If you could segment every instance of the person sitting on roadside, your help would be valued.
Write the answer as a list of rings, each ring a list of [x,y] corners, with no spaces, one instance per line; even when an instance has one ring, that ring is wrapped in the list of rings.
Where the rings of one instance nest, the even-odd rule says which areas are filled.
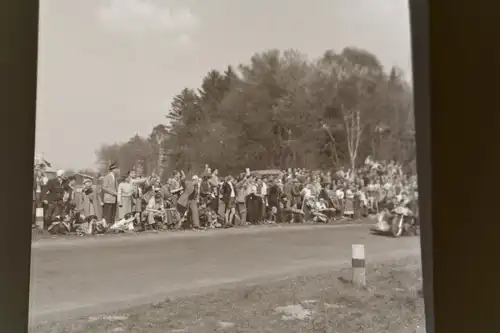
[[[326,222],[328,221],[328,217],[325,213],[326,209],[327,211],[327,206],[326,202],[323,198],[319,198],[321,199],[315,201],[313,206],[311,208],[311,214],[313,217],[313,221],[316,222]]]
[[[133,213],[127,213],[123,218],[118,221],[116,221],[113,225],[109,227],[109,231],[112,232],[131,232],[135,231],[134,224],[134,222],[136,218]]]
[[[48,227],[47,230],[50,234],[55,235],[68,235],[72,230],[72,219],[71,215],[67,214],[67,215],[54,217],[54,219]]]
[[[108,225],[105,219],[99,219],[96,215],[86,216],[81,215],[77,218],[83,219],[81,223],[77,223],[76,219],[73,226],[75,230],[77,235],[81,236],[88,235],[103,234],[108,231]]]
[[[161,193],[157,192],[149,201],[143,214],[144,218],[147,222],[150,227],[154,227],[156,226],[163,225],[166,217],[165,212],[165,207],[163,199]]]

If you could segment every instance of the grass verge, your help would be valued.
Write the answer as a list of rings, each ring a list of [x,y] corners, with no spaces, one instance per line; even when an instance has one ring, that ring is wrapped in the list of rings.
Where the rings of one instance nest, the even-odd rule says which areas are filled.
[[[117,313],[81,318],[64,322],[42,324],[32,328],[30,332],[73,333],[129,332],[134,333],[204,333],[213,332],[252,333],[259,332],[280,333],[311,332],[324,333],[385,332],[414,333],[424,319],[423,296],[421,292],[421,277],[420,258],[408,258],[398,261],[367,267],[367,289],[357,289],[350,284],[350,271],[346,269],[339,272],[289,279],[264,285],[240,287],[207,294],[169,300],[156,304],[140,306]]]

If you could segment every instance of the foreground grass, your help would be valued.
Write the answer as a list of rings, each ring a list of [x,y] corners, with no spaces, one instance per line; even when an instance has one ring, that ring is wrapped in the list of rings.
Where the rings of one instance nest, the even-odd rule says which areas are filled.
[[[77,319],[66,322],[47,324],[32,328],[31,332],[77,333],[124,332],[164,333],[168,332],[185,333],[231,332],[236,333],[264,332],[277,333],[309,332],[326,333],[345,333],[364,332],[383,333],[387,332],[414,333],[417,327],[423,320],[424,312],[421,291],[421,278],[420,259],[410,258],[401,261],[367,267],[368,288],[362,289],[355,288],[349,283],[350,277],[349,270],[307,277],[295,278],[258,286],[250,286],[173,300],[167,300],[159,304],[141,306],[118,313]],[[296,313],[284,313],[280,307],[288,307]]]

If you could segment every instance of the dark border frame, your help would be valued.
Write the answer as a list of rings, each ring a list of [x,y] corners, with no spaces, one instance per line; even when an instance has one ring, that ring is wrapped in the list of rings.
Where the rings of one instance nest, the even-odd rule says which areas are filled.
[[[9,13],[10,20],[2,22],[7,25],[1,30],[8,33],[7,38],[11,45],[8,49],[6,67],[2,66],[2,78],[6,80],[6,88],[7,102],[3,109],[17,111],[9,114],[14,123],[9,124],[9,129],[1,132],[6,133],[19,131],[26,134],[16,146],[11,145],[9,140],[2,140],[4,153],[11,158],[12,164],[2,164],[3,174],[20,174],[16,177],[7,177],[8,183],[6,195],[4,202],[8,202],[11,195],[15,195],[19,199],[7,208],[7,220],[17,219],[23,221],[30,221],[31,201],[29,194],[31,190],[32,159],[34,155],[36,95],[36,74],[38,35],[38,17],[39,5],[38,1],[24,3],[14,0],[2,1],[5,7],[0,12]],[[6,256],[7,263],[3,260],[3,271],[10,271],[9,276],[2,275],[2,295],[7,295],[2,303],[0,328],[5,332],[27,332],[29,301],[29,271],[31,236],[30,225],[26,223],[21,225],[16,234],[1,233],[4,238],[1,243],[8,246],[1,252]],[[427,25],[425,1],[411,1],[411,10],[415,91],[416,108],[421,111],[417,113],[418,162],[420,194],[422,198],[430,198],[430,183],[426,177],[430,177],[429,140],[428,94],[427,90],[428,82],[427,36],[426,29]],[[424,263],[426,309],[428,332],[432,332],[433,323],[432,260],[432,245],[430,224],[423,224],[422,248]],[[424,221],[430,221],[430,200],[422,201],[421,213]],[[14,256],[8,254],[15,252]]]
[[[5,196],[5,202],[9,202],[9,197],[13,195],[19,199],[8,207],[6,217],[10,220],[31,221],[31,189],[32,161],[34,153],[36,96],[36,73],[38,37],[38,17],[39,5],[38,1],[24,3],[14,0],[4,1],[1,12],[6,13],[11,19],[2,22],[7,25],[1,30],[8,33],[7,39],[12,45],[8,49],[7,58],[6,67],[2,66],[2,78],[6,80],[7,102],[3,109],[14,111],[10,116],[14,123],[10,123],[8,131],[4,128],[3,133],[20,132],[26,135],[14,147],[9,140],[2,140],[4,154],[10,157],[11,164],[2,164],[3,174],[18,175],[17,177],[7,177],[9,186],[3,188],[2,192]],[[2,247],[7,246],[2,252],[6,260],[2,260],[4,272],[9,270],[9,275],[2,274],[2,295],[6,295],[2,303],[0,328],[5,332],[26,332],[28,324],[29,294],[29,271],[31,240],[30,224],[21,224],[15,235],[2,234]],[[427,25],[425,1],[411,1],[411,15],[413,47],[415,92],[416,108],[421,111],[417,113],[417,128],[419,183],[421,197],[430,198],[430,183],[429,134],[427,130],[429,122],[428,111],[428,70],[426,29]],[[430,223],[423,223],[422,247],[424,256],[424,263],[426,310],[428,332],[432,332],[433,323],[432,300],[432,247]],[[430,199],[422,202],[421,212],[424,221],[430,221]]]
[[[498,332],[500,316],[500,278],[497,274],[499,225],[498,216],[490,213],[498,206],[498,132],[494,126],[498,124],[498,56],[498,9],[494,1],[477,0],[473,3],[457,0],[452,3],[440,1],[410,0],[411,15],[419,181],[422,219],[422,250],[427,322],[427,332]],[[38,22],[39,1],[2,0],[0,4],[2,49],[0,63],[1,74],[0,107],[4,115],[1,145],[4,159],[0,165],[3,177],[1,191],[3,197],[2,222],[16,227],[1,229],[0,312],[0,332],[26,332],[28,328],[30,269],[31,225],[22,221],[31,221],[31,179],[34,148]]]
[[[2,212],[2,222],[4,226],[0,232],[0,254],[2,258],[0,265],[0,332],[28,332],[31,236],[32,206],[32,183],[34,151],[37,77],[37,68],[39,1],[1,0],[0,5],[0,41],[2,45],[0,55],[0,109],[2,113],[1,149],[3,156],[0,166],[3,182],[1,192],[4,205]]]
[[[427,0],[410,0],[409,4],[412,46],[412,60],[414,91],[414,103],[416,126],[417,156],[418,183],[419,189],[419,205],[421,220],[421,250],[422,262],[423,286],[425,305],[426,333],[434,333],[434,301],[433,278],[433,253],[432,230],[432,214],[431,210],[432,198],[431,151],[430,132],[431,124],[430,120],[429,69],[429,43],[428,39],[429,29]]]

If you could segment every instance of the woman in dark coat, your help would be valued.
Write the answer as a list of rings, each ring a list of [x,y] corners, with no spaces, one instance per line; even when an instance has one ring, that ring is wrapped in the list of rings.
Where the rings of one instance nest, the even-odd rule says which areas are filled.
[[[250,194],[246,196],[247,218],[246,216],[247,222],[252,224],[256,224],[260,222],[263,218],[261,213],[263,210],[263,203],[262,198],[255,194],[257,190],[255,185],[250,190]]]
[[[268,202],[270,211],[271,210],[275,207],[274,209],[276,213],[276,222],[281,222],[282,220],[282,213],[283,209],[282,204],[282,198],[283,194],[281,186],[277,180],[276,181],[275,179],[269,189]]]

